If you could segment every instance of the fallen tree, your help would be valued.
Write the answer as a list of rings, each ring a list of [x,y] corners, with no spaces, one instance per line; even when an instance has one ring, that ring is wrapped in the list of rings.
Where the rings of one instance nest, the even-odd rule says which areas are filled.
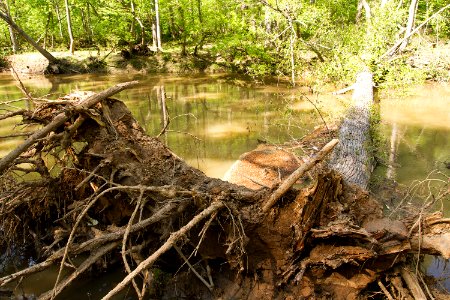
[[[353,93],[352,99],[354,103],[344,118],[339,131],[339,138],[341,142],[334,151],[330,163],[330,167],[342,174],[345,179],[348,183],[356,184],[362,188],[367,189],[373,166],[370,151],[371,144],[370,137],[370,120],[373,101],[373,86],[372,73],[365,71],[358,74],[356,81],[351,87],[343,90],[344,91],[352,89]]]
[[[311,185],[298,189],[291,187],[305,172],[326,157],[337,142],[321,139],[297,141],[306,149],[298,169],[274,186],[253,190],[206,176],[198,170],[188,165],[156,138],[149,137],[121,101],[109,98],[114,93],[136,83],[125,83],[98,94],[76,93],[54,102],[37,103],[33,111],[20,111],[24,123],[41,124],[22,145],[0,160],[1,171],[0,202],[0,247],[4,249],[24,246],[34,251],[39,260],[37,264],[0,278],[0,286],[59,264],[59,273],[53,289],[41,295],[38,299],[52,299],[87,270],[98,270],[119,263],[112,257],[120,257],[126,277],[102,299],[109,299],[124,287],[131,285],[139,299],[148,293],[165,298],[194,297],[205,299],[255,298],[270,299],[293,297],[331,297],[335,299],[354,299],[380,292],[398,295],[412,289],[403,287],[402,282],[414,284],[414,276],[405,277],[398,268],[403,268],[410,252],[418,252],[448,256],[448,248],[434,246],[447,237],[450,222],[436,215],[432,222],[421,222],[429,217],[424,213],[405,222],[391,220],[383,216],[380,204],[361,188],[345,182],[340,174],[320,166]],[[182,271],[166,280],[165,287],[155,292],[155,274],[160,270],[172,274],[171,270],[183,267]],[[426,248],[422,242],[423,233],[429,234]],[[73,263],[73,257],[79,257],[82,262]],[[97,263],[101,257],[106,257],[103,264]]]

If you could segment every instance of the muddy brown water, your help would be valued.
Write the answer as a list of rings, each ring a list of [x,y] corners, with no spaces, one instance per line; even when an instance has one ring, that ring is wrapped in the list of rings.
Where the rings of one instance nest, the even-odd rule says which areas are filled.
[[[340,117],[350,103],[350,95],[334,96],[329,93],[311,94],[309,90],[301,88],[291,89],[281,84],[252,86],[250,82],[224,75],[180,77],[173,75],[77,75],[73,76],[37,77],[21,76],[23,83],[32,93],[34,97],[53,99],[74,90],[86,90],[99,91],[118,83],[137,79],[142,83],[135,89],[122,92],[115,96],[126,103],[137,119],[150,135],[158,135],[166,119],[170,120],[167,134],[160,136],[175,153],[210,176],[220,178],[231,165],[242,153],[254,149],[260,140],[277,143],[285,142],[301,137],[316,126]],[[380,108],[381,112],[380,132],[387,145],[381,166],[376,169],[374,176],[380,178],[387,176],[406,186],[429,177],[439,180],[449,180],[450,170],[446,168],[445,163],[450,163],[450,85],[427,84],[408,91],[409,96],[400,96],[396,93],[383,92]],[[63,295],[63,299],[99,299],[124,275],[117,272],[96,280],[87,280],[69,288]],[[56,275],[54,269],[35,275],[21,284],[18,294],[37,294],[51,287]],[[8,74],[0,74],[0,101],[9,101],[23,97],[14,80]],[[450,277],[450,273],[443,260],[427,257],[425,264],[426,271],[438,279]],[[0,139],[0,157],[4,155],[18,144],[21,139]],[[0,136],[15,132],[14,124],[18,119],[0,120]],[[12,109],[26,105],[23,101],[1,106],[2,109]],[[450,216],[450,203],[442,203],[446,216]],[[13,266],[3,266],[0,261],[0,274]],[[450,291],[450,280],[440,281]],[[317,113],[316,107],[321,111],[322,117]],[[167,113],[164,117],[164,102]],[[125,299],[124,294],[117,299]]]

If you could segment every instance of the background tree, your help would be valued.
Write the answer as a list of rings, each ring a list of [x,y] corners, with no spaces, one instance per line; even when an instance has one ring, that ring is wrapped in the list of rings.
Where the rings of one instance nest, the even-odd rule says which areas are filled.
[[[65,6],[66,14],[67,26],[69,37],[69,50],[72,56],[73,54],[74,56],[74,40],[72,28],[71,14],[70,13],[69,0],[65,0]]]

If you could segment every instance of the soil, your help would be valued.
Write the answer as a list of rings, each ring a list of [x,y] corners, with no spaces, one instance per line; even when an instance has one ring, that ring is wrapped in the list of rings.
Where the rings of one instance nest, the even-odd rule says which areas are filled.
[[[64,70],[58,70],[52,73],[110,73],[114,74],[119,73],[203,73],[211,73],[224,72],[225,68],[220,66],[207,56],[180,56],[179,54],[167,52],[148,55],[132,55],[124,57],[120,51],[106,52],[76,51],[74,56],[70,56],[67,52],[51,52],[55,57],[63,60],[69,64]],[[48,60],[40,54],[33,52],[13,55],[6,57],[7,64],[14,69],[17,73],[28,74],[45,74],[49,72],[48,67]]]

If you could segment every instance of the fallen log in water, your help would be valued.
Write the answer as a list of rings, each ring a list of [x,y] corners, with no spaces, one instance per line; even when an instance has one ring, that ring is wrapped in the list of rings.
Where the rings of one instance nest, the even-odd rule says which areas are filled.
[[[353,92],[353,105],[344,118],[339,131],[339,138],[341,142],[334,150],[330,163],[330,167],[342,174],[345,181],[359,186],[364,189],[367,188],[372,170],[372,158],[370,152],[370,146],[371,144],[369,132],[370,128],[370,113],[373,102],[373,88],[372,73],[365,71],[357,75],[356,83],[352,86]]]
[[[415,219],[405,223],[384,218],[380,204],[361,188],[346,183],[338,172],[315,166],[313,183],[301,189],[292,188],[292,184],[305,170],[324,157],[336,142],[331,142],[320,151],[298,160],[298,168],[290,171],[295,175],[280,177],[280,189],[276,185],[253,190],[206,176],[180,159],[157,139],[147,136],[122,102],[108,98],[98,101],[87,101],[85,96],[76,102],[63,100],[40,105],[32,112],[22,112],[25,121],[37,123],[50,130],[30,142],[9,156],[0,180],[0,248],[26,246],[34,249],[40,260],[36,265],[0,278],[0,286],[55,265],[60,265],[60,273],[52,290],[40,295],[40,299],[52,299],[84,272],[119,264],[114,257],[120,257],[126,274],[122,282],[104,296],[108,299],[125,286],[131,285],[139,299],[152,292],[151,297],[189,298],[195,296],[203,299],[228,298],[258,298],[262,299],[328,297],[335,299],[353,299],[370,296],[374,292],[382,291],[398,295],[409,289],[401,286],[403,278],[395,268],[407,261],[408,253],[426,252],[448,256],[444,248],[427,243],[414,244],[425,233],[445,240],[449,224],[440,216],[418,226]],[[82,260],[72,269],[66,268],[66,262],[77,256]],[[166,282],[156,282],[156,274],[170,274]],[[21,181],[21,175],[33,173],[32,181]],[[65,115],[64,122],[55,123],[55,116]],[[98,99],[98,95],[92,95],[87,99]],[[103,264],[96,263],[103,256]],[[423,213],[421,219],[428,220]],[[321,141],[323,147],[328,141]]]

